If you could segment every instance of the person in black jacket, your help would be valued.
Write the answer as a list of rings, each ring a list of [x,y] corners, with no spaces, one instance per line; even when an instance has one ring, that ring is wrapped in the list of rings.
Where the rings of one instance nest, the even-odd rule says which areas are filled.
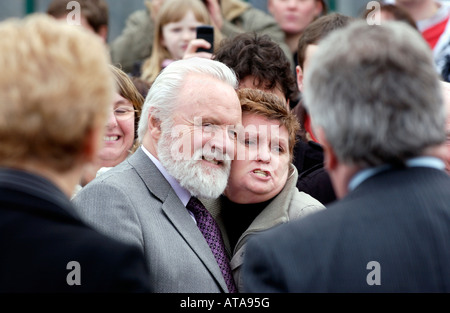
[[[336,195],[329,176],[324,167],[324,154],[322,146],[316,137],[312,129],[310,116],[308,112],[305,108],[301,99],[294,110],[304,128],[304,132],[300,136],[301,140],[296,147],[294,163],[298,169],[299,173],[299,177],[297,185],[298,189],[308,193],[325,204],[331,203],[336,200]],[[328,34],[349,24],[354,18],[338,13],[330,13],[330,14],[319,17],[307,26],[303,32],[298,42],[297,54],[298,64],[296,67],[297,79],[297,84],[300,92],[304,92],[303,78],[310,59],[314,53],[319,42]]]

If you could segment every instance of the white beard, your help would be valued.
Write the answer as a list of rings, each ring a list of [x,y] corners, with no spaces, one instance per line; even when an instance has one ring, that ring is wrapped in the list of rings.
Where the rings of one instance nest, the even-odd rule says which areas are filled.
[[[158,142],[158,156],[159,160],[169,174],[175,178],[180,184],[184,188],[190,192],[192,196],[203,198],[218,198],[226,188],[231,166],[231,159],[219,151],[203,153],[203,149],[197,149],[190,158],[183,158],[177,157],[172,154],[172,149],[176,140],[171,135],[171,130],[166,130],[163,126],[161,136]],[[209,159],[223,160],[221,164],[222,168],[217,169],[202,167],[202,156]]]

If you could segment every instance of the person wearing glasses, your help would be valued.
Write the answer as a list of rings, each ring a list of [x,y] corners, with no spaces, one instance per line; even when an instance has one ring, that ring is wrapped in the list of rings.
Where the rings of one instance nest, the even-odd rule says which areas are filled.
[[[138,90],[129,76],[119,68],[110,64],[110,69],[116,82],[117,90],[113,99],[112,109],[108,118],[106,126],[105,134],[103,138],[103,146],[98,155],[98,159],[96,163],[86,168],[84,175],[75,193],[97,176],[120,163],[136,150],[137,146],[137,127],[144,98]]]

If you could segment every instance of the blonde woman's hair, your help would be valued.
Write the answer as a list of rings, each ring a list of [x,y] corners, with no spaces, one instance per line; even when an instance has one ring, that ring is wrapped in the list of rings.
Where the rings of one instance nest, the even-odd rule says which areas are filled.
[[[105,45],[98,36],[82,28],[61,23],[44,14],[36,14],[27,16],[24,20],[14,19],[0,23],[0,63],[3,73],[0,77],[0,166],[14,167],[29,162],[46,166],[60,172],[70,170],[79,161],[85,150],[87,136],[105,124],[114,89],[114,84],[108,65],[110,61]]]

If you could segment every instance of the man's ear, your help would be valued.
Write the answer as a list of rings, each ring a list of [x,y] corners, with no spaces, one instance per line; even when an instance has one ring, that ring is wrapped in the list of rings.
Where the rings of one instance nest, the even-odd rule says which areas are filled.
[[[333,148],[329,142],[323,129],[319,127],[314,132],[320,143],[321,144],[324,151],[324,161],[325,167],[327,171],[331,171],[335,169],[338,165],[338,160],[335,153]]]
[[[296,67],[296,72],[297,82],[298,88],[300,92],[303,92],[303,78],[304,78],[302,69],[301,68],[298,64]]]
[[[161,121],[152,114],[149,114],[148,119],[148,126],[150,135],[154,138],[155,141],[158,141],[161,135]]]

